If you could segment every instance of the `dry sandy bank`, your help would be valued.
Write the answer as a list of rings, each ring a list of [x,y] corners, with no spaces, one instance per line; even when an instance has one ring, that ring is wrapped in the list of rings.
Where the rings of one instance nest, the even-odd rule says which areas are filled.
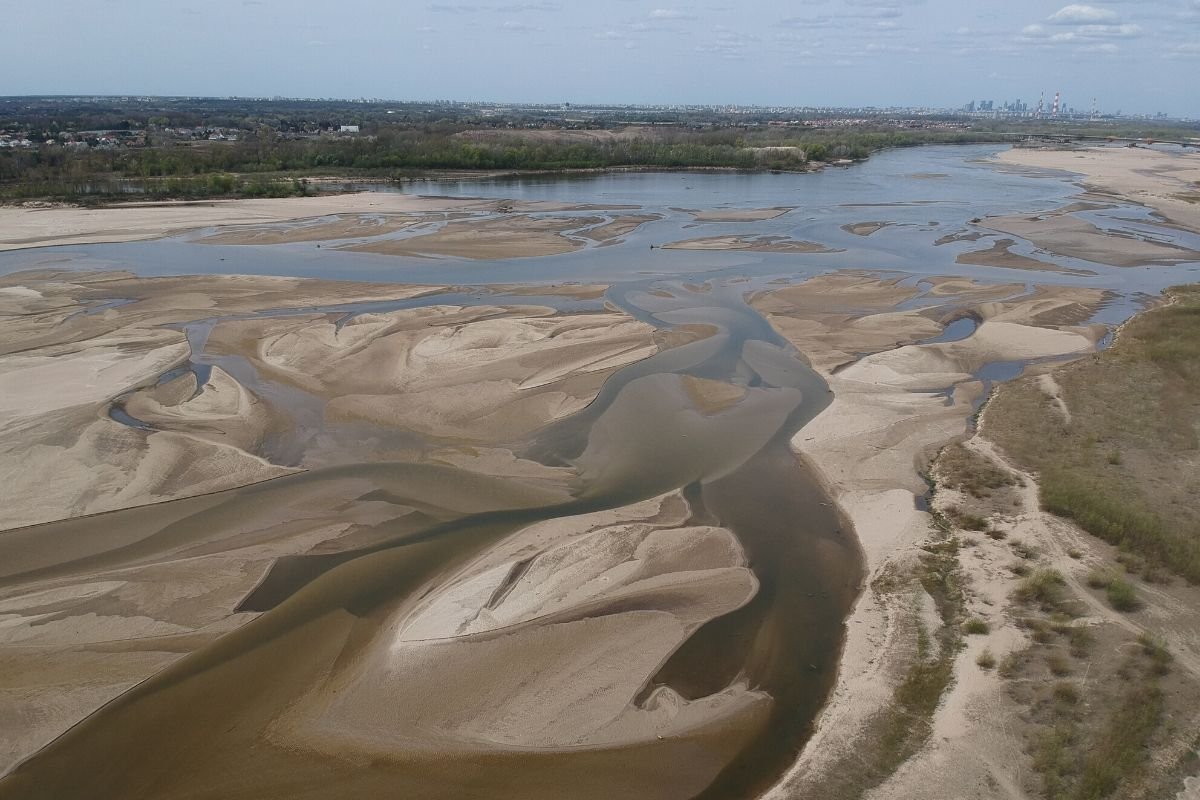
[[[752,302],[782,334],[809,356],[836,394],[831,406],[798,434],[792,445],[821,470],[856,529],[868,562],[868,584],[848,622],[848,635],[837,686],[797,764],[771,793],[770,797],[827,796],[857,760],[860,749],[875,747],[871,727],[892,702],[892,694],[912,656],[916,629],[934,630],[938,624],[934,604],[917,583],[902,593],[881,588],[911,569],[932,531],[930,518],[917,501],[928,489],[920,473],[938,447],[964,433],[982,387],[972,373],[991,361],[1079,355],[1092,350],[1098,330],[1076,327],[1104,299],[1101,291],[1047,286],[1020,297],[1020,285],[984,285],[957,278],[935,279],[929,295],[943,303],[919,310],[895,311],[897,304],[914,296],[916,290],[869,274],[836,273],[756,296]],[[960,341],[924,344],[920,341],[936,336],[946,321],[965,315],[981,321],[973,334]],[[885,785],[873,797],[941,796],[924,793],[894,793]],[[957,707],[943,725],[965,724],[964,710]]]
[[[157,238],[190,230],[218,226],[238,226],[219,233],[213,243],[258,244],[293,241],[313,241],[337,236],[380,235],[389,224],[395,231],[413,222],[413,215],[462,213],[490,215],[497,212],[538,213],[621,210],[628,206],[593,205],[535,201],[517,201],[436,197],[380,192],[357,193],[276,199],[244,199],[191,202],[176,201],[126,204],[95,208],[59,206],[33,208],[0,206],[0,251],[57,245],[131,241]],[[402,215],[394,220],[379,222],[377,215]],[[308,225],[263,228],[306,220]],[[336,215],[343,219],[324,219]]]
[[[433,198],[387,193],[360,193],[298,198],[219,200],[199,202],[171,202],[123,205],[97,208],[61,207],[39,208],[0,207],[0,250],[72,244],[131,241],[156,238],[185,230],[222,225],[258,225],[342,214],[367,213],[411,213],[480,208],[490,201]]]
[[[1121,197],[1149,206],[1170,221],[1192,230],[1200,230],[1200,205],[1197,201],[1197,185],[1200,181],[1200,153],[1168,153],[1145,148],[1091,147],[1067,150],[1019,148],[1006,151],[998,156],[1002,162],[1035,168],[1065,170],[1082,174],[1084,183],[1095,192]]]

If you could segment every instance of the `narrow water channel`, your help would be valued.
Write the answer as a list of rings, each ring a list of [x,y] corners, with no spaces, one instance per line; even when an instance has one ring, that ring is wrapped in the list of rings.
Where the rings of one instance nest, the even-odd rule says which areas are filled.
[[[760,587],[750,603],[703,626],[662,665],[642,694],[667,685],[687,699],[705,698],[739,681],[770,696],[767,718],[708,786],[688,783],[705,736],[721,738],[719,731],[649,747],[644,756],[659,765],[639,783],[617,764],[631,755],[623,748],[461,756],[430,762],[400,752],[392,765],[361,765],[375,777],[350,782],[371,797],[388,785],[411,797],[564,797],[583,775],[622,774],[623,787],[648,797],[749,797],[766,786],[794,760],[835,675],[843,622],[862,580],[862,565],[855,540],[811,473],[788,448],[789,438],[830,403],[831,395],[822,380],[730,286],[671,286],[650,295],[648,283],[624,285],[607,300],[662,329],[684,324],[709,326],[713,335],[657,354],[614,373],[588,408],[538,433],[525,447],[525,455],[553,465],[572,465],[581,477],[575,499],[564,504],[493,511],[381,536],[374,545],[332,555],[283,558],[240,606],[260,616],[189,655],[101,708],[0,781],[0,797],[135,797],[177,793],[183,780],[193,783],[181,796],[264,797],[342,797],[348,785],[334,777],[340,767],[260,752],[274,721],[301,694],[380,634],[379,614],[412,603],[440,579],[515,531],[540,520],[618,507],[682,488],[696,520],[730,528],[740,541]],[[302,485],[386,475],[392,486],[456,480],[421,465],[366,464],[323,469],[223,494],[219,502],[135,545],[136,555],[238,517],[240,512],[269,506]],[[734,384],[745,392],[739,403],[713,414],[697,408],[682,385],[686,378]],[[135,553],[118,551],[59,567],[60,572],[120,563]],[[105,525],[134,525],[145,508],[105,515]],[[193,362],[205,365],[201,325],[194,334]],[[464,769],[476,776],[468,787],[458,782]]]

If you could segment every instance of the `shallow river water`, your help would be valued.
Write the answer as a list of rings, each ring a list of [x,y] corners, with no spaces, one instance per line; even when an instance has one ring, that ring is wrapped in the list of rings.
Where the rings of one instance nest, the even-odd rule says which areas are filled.
[[[523,294],[512,299],[572,311],[598,310],[607,302],[661,329],[697,323],[714,327],[714,336],[662,352],[614,372],[590,406],[520,443],[524,457],[578,469],[580,483],[570,503],[494,511],[404,531],[354,551],[281,560],[240,609],[264,613],[106,705],[0,781],[0,796],[132,797],[176,785],[170,775],[190,775],[206,788],[196,796],[336,796],[355,787],[372,797],[388,785],[401,796],[566,797],[579,781],[619,774],[624,753],[530,753],[376,767],[382,782],[349,783],[333,769],[283,760],[258,771],[246,749],[295,696],[263,683],[262,669],[280,669],[275,687],[306,687],[347,652],[337,643],[371,638],[371,619],[523,526],[539,520],[620,506],[680,488],[698,520],[727,527],[738,536],[760,586],[752,602],[703,626],[662,665],[642,693],[667,685],[686,698],[703,698],[741,680],[771,696],[770,712],[747,745],[694,797],[753,796],[781,774],[801,747],[836,672],[843,623],[864,578],[861,557],[851,531],[787,443],[832,400],[821,376],[743,300],[748,292],[842,268],[901,275],[916,286],[924,275],[964,275],[984,281],[1090,286],[1114,292],[1093,322],[1117,324],[1165,286],[1198,279],[1200,264],[1120,269],[1047,254],[1022,241],[1011,250],[1077,271],[1050,273],[957,265],[954,258],[977,243],[933,244],[981,216],[1055,210],[1080,191],[1067,174],[997,169],[989,160],[996,147],[922,147],[881,153],[861,165],[806,175],[657,173],[409,185],[404,190],[439,195],[631,205],[662,216],[614,246],[590,246],[568,255],[486,262],[377,256],[298,244],[250,247],[198,245],[187,235],[149,242],[46,248],[0,254],[0,273],[47,268],[127,269],[143,275],[264,274],[455,286],[454,292],[409,300],[267,313],[364,313],[435,304],[503,304],[509,297],[496,285],[596,281],[612,286],[601,300]],[[218,364],[251,391],[295,412],[296,426],[265,455],[279,464],[299,463],[322,414],[310,399],[258,376],[245,359],[208,354],[203,345],[214,320],[187,325],[197,375]],[[418,465],[366,464],[316,470],[224,494],[218,505],[160,535],[184,537],[313,482],[386,474],[393,483],[443,480]],[[785,236],[817,242],[840,251],[808,255],[662,250],[664,242],[730,233]],[[681,387],[682,375],[744,386],[746,397],[727,414],[697,415]],[[645,776],[649,796],[673,796],[662,789],[704,762],[702,741],[694,747],[654,751],[660,774]],[[1089,222],[1127,235],[1164,237],[1140,207],[1119,206],[1087,213]],[[697,224],[687,209],[771,207],[795,207],[775,220]],[[893,223],[868,237],[848,233],[841,226],[870,221]],[[56,568],[62,575],[94,567],[110,554]],[[105,516],[109,525],[134,521],[146,511],[133,509]],[[989,380],[1011,379],[1021,367],[990,366]],[[971,334],[973,322],[947,328],[943,342]],[[1172,241],[1197,248],[1200,237],[1173,231]],[[126,425],[141,426],[116,403],[112,416]],[[466,788],[459,781],[464,770],[475,776]],[[636,782],[617,785],[640,796]]]

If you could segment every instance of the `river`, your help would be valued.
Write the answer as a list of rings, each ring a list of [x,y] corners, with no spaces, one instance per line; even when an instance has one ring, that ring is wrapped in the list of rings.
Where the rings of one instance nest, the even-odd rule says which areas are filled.
[[[852,531],[825,494],[817,473],[793,453],[788,442],[832,400],[822,377],[744,301],[750,291],[847,267],[897,275],[918,286],[923,276],[957,274],[985,281],[1056,283],[1109,289],[1114,295],[1092,321],[1119,324],[1149,295],[1200,271],[1196,263],[1171,270],[1119,269],[1039,252],[1027,242],[1011,248],[1075,272],[1029,273],[954,263],[969,242],[934,243],[981,216],[1057,209],[1079,190],[1067,174],[997,169],[988,159],[999,147],[922,147],[881,153],[863,164],[806,175],[651,173],[410,185],[403,190],[442,195],[629,205],[660,216],[614,247],[591,247],[563,256],[483,262],[376,256],[297,244],[256,247],[197,245],[192,234],[145,242],[47,248],[0,254],[0,274],[39,268],[128,269],[142,275],[259,274],[457,286],[453,292],[385,304],[367,303],[303,310],[350,315],[441,303],[496,304],[509,297],[497,285],[598,281],[610,286],[603,300],[586,301],[560,296],[519,296],[564,311],[598,310],[606,302],[659,329],[694,324],[710,325],[714,335],[661,352],[614,372],[590,406],[521,442],[523,455],[549,465],[572,465],[581,479],[570,502],[524,505],[381,532],[375,543],[341,553],[283,558],[238,609],[261,614],[111,701],[1,780],[0,797],[79,796],[315,797],[374,796],[525,798],[566,796],[749,797],[764,789],[793,762],[835,677],[844,620],[862,585],[864,565]],[[539,521],[628,505],[677,489],[688,498],[694,521],[726,527],[738,537],[759,586],[751,602],[702,626],[652,675],[640,698],[665,685],[689,700],[712,695],[740,681],[771,698],[768,713],[717,770],[705,754],[724,734],[712,731],[641,747],[463,753],[434,759],[399,753],[391,760],[333,762],[267,746],[273,721],[385,629],[383,619],[414,603],[421,593],[515,531]],[[323,484],[351,480],[417,488],[429,481],[453,488],[456,477],[421,465],[366,463],[316,469],[190,503],[195,510],[127,549],[7,575],[5,582],[78,574],[139,559]],[[267,454],[278,463],[299,463],[322,414],[309,399],[265,379],[236,357],[206,353],[204,341],[216,319],[187,325],[194,371],[219,365],[250,390],[295,411],[296,424]],[[687,209],[795,207],[775,219],[737,224],[738,231],[819,242],[838,251],[811,255],[661,250],[665,241],[728,233],[729,223],[697,223]],[[744,387],[746,397],[726,414],[698,415],[681,387],[684,375]],[[1090,222],[1127,235],[1150,235],[1144,210],[1118,203],[1088,214]],[[137,527],[163,509],[128,509],[104,516],[103,525]],[[892,223],[867,238],[842,227],[876,219]],[[80,534],[78,521],[44,526],[46,536]],[[112,415],[123,424],[141,426],[117,402]],[[1179,232],[1177,242],[1195,248],[1198,237]]]

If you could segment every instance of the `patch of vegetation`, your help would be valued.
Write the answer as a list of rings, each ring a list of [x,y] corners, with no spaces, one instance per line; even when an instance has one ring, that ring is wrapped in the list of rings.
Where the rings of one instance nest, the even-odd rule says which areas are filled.
[[[1018,484],[1017,476],[999,467],[991,460],[971,450],[959,443],[955,443],[944,448],[938,459],[939,468],[948,487],[964,492],[976,498],[988,498],[997,490]]]
[[[981,668],[985,670],[990,670],[994,668],[997,662],[995,657],[989,649],[985,649],[976,657],[976,664]]]
[[[927,630],[915,608],[911,616],[915,641],[912,657],[893,693],[891,704],[867,725],[861,745],[844,768],[833,771],[815,795],[855,800],[882,783],[925,744],[932,732],[932,717],[942,697],[952,682],[954,664],[961,645],[965,599],[958,562],[959,543],[956,538],[939,531],[936,539],[923,546],[919,566],[908,576],[892,573],[872,583],[872,588],[881,593],[913,593],[917,584],[935,602],[941,623],[936,630]]]
[[[1020,540],[1014,540],[1010,542],[1010,546],[1013,551],[1019,558],[1027,560],[1033,560],[1037,558],[1038,554],[1037,548]]]
[[[1142,637],[1140,651],[1115,665],[1091,661],[1086,683],[1061,679],[1075,671],[1071,661],[1051,642],[1036,644],[1031,651],[1011,654],[1001,665],[1000,674],[1015,681],[1009,687],[1018,701],[1029,705],[1031,727],[1026,730],[1028,749],[1042,796],[1048,800],[1103,800],[1110,797],[1135,796],[1129,789],[1163,779],[1150,774],[1151,749],[1164,744],[1170,737],[1164,727],[1166,694],[1158,681],[1169,669],[1170,656],[1152,637]],[[1030,653],[1041,649],[1046,678],[1038,679],[1038,663]],[[1067,632],[1083,630],[1071,626]],[[1117,636],[1127,635],[1113,628]]]
[[[1028,632],[1034,644],[1025,650],[1008,654],[997,667],[1013,699],[1024,708],[1019,724],[1035,774],[1024,789],[1048,800],[1098,800],[1174,796],[1180,775],[1194,773],[1194,766],[1186,763],[1179,747],[1181,724],[1191,731],[1197,718],[1193,710],[1197,689],[1194,675],[1172,671],[1173,658],[1162,638],[1145,633],[1135,638],[1122,626],[1112,622],[1086,625],[1069,612],[1076,599],[1060,574],[1041,568],[1022,581],[1013,596],[1027,606],[1015,622]],[[1115,569],[1094,570],[1087,580],[1091,587],[1109,592],[1114,587],[1132,587]],[[1122,658],[1092,657],[1098,640],[1104,654],[1122,654]]]
[[[1173,657],[1167,648],[1164,638],[1143,632],[1136,640],[1141,647],[1143,653],[1150,662],[1152,672],[1160,676],[1169,673]]]
[[[955,506],[948,509],[946,513],[955,526],[966,530],[977,531],[986,531],[990,528],[987,519],[976,514],[971,513],[959,507]]]
[[[1038,569],[1021,581],[1014,593],[1015,600],[1023,604],[1035,604],[1046,611],[1057,610],[1064,600],[1066,583],[1064,577],[1057,570],[1049,569]]]
[[[1105,588],[1106,596],[1109,603],[1114,609],[1124,612],[1134,611],[1141,605],[1133,585],[1121,578],[1114,578]]]
[[[999,673],[1002,677],[1009,678],[1015,677],[1023,665],[1024,658],[1022,654],[1018,652],[1010,652],[1000,661],[999,668]]]
[[[1065,681],[1055,684],[1053,690],[1053,697],[1056,703],[1059,703],[1072,706],[1079,703],[1081,696],[1078,686],[1074,682]]]
[[[1067,634],[1069,645],[1069,652],[1074,658],[1081,659],[1087,656],[1095,639],[1087,628],[1080,626],[1073,626],[1068,629]]]
[[[1136,773],[1146,760],[1145,752],[1147,743],[1160,724],[1164,705],[1163,692],[1155,685],[1132,685],[1126,692],[1121,702],[1095,737],[1083,762],[1073,796],[1080,799],[1104,798],[1112,796],[1125,778]]]
[[[990,627],[986,621],[977,617],[973,617],[964,622],[963,629],[966,634],[973,635],[980,635],[989,633]]]
[[[1046,662],[1049,669],[1052,674],[1057,677],[1062,677],[1070,674],[1072,670],[1070,663],[1066,657],[1059,653],[1052,653],[1047,657]]]
[[[1200,444],[1200,284],[1167,290],[1171,303],[1135,317],[1123,329],[1113,348],[1057,369],[1055,376],[1071,414],[1069,422],[1050,408],[1051,401],[1032,379],[1004,384],[986,408],[986,431],[1012,459],[1039,475],[1042,505],[1047,511],[1075,521],[1084,530],[1194,582],[1200,582],[1200,504],[1193,502],[1200,485],[1194,466]]]

